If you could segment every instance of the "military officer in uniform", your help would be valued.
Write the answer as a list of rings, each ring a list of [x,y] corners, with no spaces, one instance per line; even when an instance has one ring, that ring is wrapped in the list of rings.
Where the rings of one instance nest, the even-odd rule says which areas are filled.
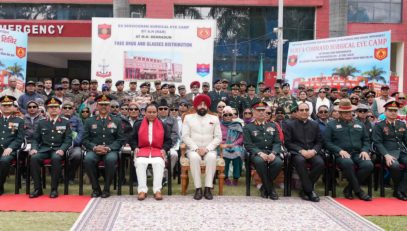
[[[243,107],[244,109],[251,108],[251,107],[255,102],[259,102],[260,100],[256,95],[256,86],[252,84],[251,84],[247,86],[247,93],[245,98],[243,98]]]
[[[146,105],[150,104],[152,100],[152,97],[148,92],[150,88],[150,84],[149,82],[145,82],[140,85],[140,94],[134,99],[137,103],[139,105],[140,109],[146,107]]]
[[[46,119],[40,120],[33,137],[31,149],[29,153],[31,157],[30,163],[31,173],[34,183],[34,191],[30,193],[29,198],[35,198],[43,194],[41,182],[41,165],[45,159],[51,159],[51,189],[50,198],[54,198],[58,197],[58,181],[61,174],[61,161],[64,157],[68,149],[72,144],[72,138],[70,124],[68,120],[60,116],[61,111],[60,107],[62,103],[60,100],[53,96],[45,102],[45,104],[49,117]]]
[[[334,110],[338,111],[340,115],[339,120],[334,120],[328,123],[327,127],[324,134],[326,148],[335,156],[338,163],[349,183],[344,190],[345,199],[353,199],[353,195],[352,191],[362,200],[367,201],[371,201],[372,199],[368,194],[364,193],[360,186],[369,176],[373,169],[373,164],[368,153],[370,145],[370,141],[367,129],[362,122],[352,119],[352,113],[356,108],[356,106],[352,105],[349,99],[345,98],[346,99],[341,99],[339,105],[334,107]],[[356,173],[354,166],[358,165],[358,169]]]
[[[211,100],[211,106],[210,110],[213,112],[216,112],[217,110],[217,106],[220,101],[226,101],[228,96],[223,90],[222,92],[222,81],[219,79],[214,82],[214,89],[208,93],[209,96]]]
[[[117,100],[117,101],[121,103],[123,100],[125,98],[130,95],[125,91],[124,90],[124,81],[122,80],[118,80],[115,84],[117,91],[112,92],[111,96]]]
[[[279,107],[283,107],[285,110],[286,114],[290,115],[290,108],[291,104],[295,101],[297,101],[295,97],[293,97],[290,93],[290,87],[289,83],[283,83],[282,86],[283,95],[279,96],[277,99],[278,108]]]
[[[91,182],[93,191],[91,195],[93,197],[99,197],[106,198],[110,196],[110,188],[115,172],[115,166],[118,160],[118,152],[125,141],[120,118],[111,116],[109,114],[111,97],[104,95],[96,97],[97,107],[99,112],[99,116],[92,117],[86,120],[85,125],[85,130],[83,138],[83,144],[87,151],[84,161],[84,165]],[[103,192],[101,191],[97,176],[98,166],[98,162],[103,160],[105,165],[105,182]]]
[[[406,146],[407,136],[407,131],[405,123],[397,119],[397,112],[400,106],[400,104],[396,101],[392,101],[384,104],[386,119],[380,122],[374,127],[372,138],[378,153],[385,157],[386,165],[389,169],[393,180],[394,188],[393,196],[403,201],[407,201],[407,174],[402,172],[400,168],[400,164],[407,166],[407,150]]]
[[[228,96],[227,101],[227,105],[237,110],[241,118],[243,111],[243,97],[240,96],[240,84],[238,83],[233,83],[231,86],[231,94]]]
[[[16,99],[15,97],[7,95],[0,97],[1,112],[0,121],[0,195],[4,194],[4,185],[6,177],[9,172],[10,162],[14,159],[16,155],[16,151],[20,148],[22,143],[24,140],[24,121],[17,117],[12,116],[12,107],[13,103]]]
[[[282,168],[283,162],[280,156],[281,144],[278,131],[274,123],[269,123],[265,121],[265,110],[267,105],[263,101],[252,105],[255,122],[245,125],[243,130],[244,134],[244,145],[249,154],[257,172],[261,177],[263,184],[260,190],[262,198],[269,198],[273,200],[277,200],[278,196],[273,185],[273,181],[277,176]]]

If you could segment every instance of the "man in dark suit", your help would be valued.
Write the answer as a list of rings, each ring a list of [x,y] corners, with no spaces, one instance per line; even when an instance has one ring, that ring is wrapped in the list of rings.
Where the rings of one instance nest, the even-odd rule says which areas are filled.
[[[24,121],[21,119],[12,115],[12,107],[13,103],[16,99],[15,97],[6,95],[0,98],[0,107],[1,111],[0,122],[0,195],[4,194],[4,185],[6,177],[9,173],[10,163],[16,156],[16,151],[20,148],[22,143],[24,139]]]
[[[305,103],[300,103],[298,106],[297,118],[287,123],[284,130],[285,144],[288,150],[291,154],[294,165],[299,175],[302,185],[303,190],[301,193],[301,197],[305,200],[316,202],[320,201],[319,197],[314,190],[314,185],[322,173],[324,168],[324,162],[320,152],[322,145],[322,140],[318,124],[316,122],[309,120],[309,105]],[[309,173],[307,169],[307,163],[312,164]]]
[[[68,149],[72,144],[72,136],[69,122],[67,119],[60,117],[61,110],[59,106],[63,103],[52,95],[45,103],[49,117],[49,118],[41,120],[38,125],[32,141],[32,147],[29,153],[31,156],[30,164],[31,172],[34,182],[34,191],[28,196],[31,198],[35,198],[43,194],[41,182],[41,166],[44,160],[51,158],[51,189],[50,198],[54,198],[58,197],[58,181],[61,174],[61,161],[64,157]]]
[[[222,101],[226,102],[228,96],[226,92],[222,91],[222,81],[219,79],[214,82],[214,90],[209,92],[208,94],[211,99],[211,106],[210,110],[213,112],[217,112],[217,106],[220,101]]]
[[[111,116],[109,114],[111,97],[104,95],[100,95],[95,99],[99,113],[99,115],[94,117],[88,118],[85,123],[85,130],[83,138],[83,144],[87,151],[84,161],[84,165],[91,182],[93,191],[91,195],[93,197],[99,197],[106,198],[110,196],[110,186],[113,179],[118,158],[118,152],[124,143],[125,142],[120,118]],[[97,176],[98,164],[103,159],[105,166],[105,182],[103,192],[101,191]]]

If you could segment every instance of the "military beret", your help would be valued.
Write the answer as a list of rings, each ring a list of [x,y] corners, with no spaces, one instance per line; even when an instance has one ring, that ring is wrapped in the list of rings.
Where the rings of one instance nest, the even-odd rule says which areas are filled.
[[[165,83],[161,85],[161,89],[165,88],[169,88],[169,84]]]
[[[124,86],[124,81],[122,80],[118,80],[117,82],[116,80],[115,86],[122,85],[123,84]]]

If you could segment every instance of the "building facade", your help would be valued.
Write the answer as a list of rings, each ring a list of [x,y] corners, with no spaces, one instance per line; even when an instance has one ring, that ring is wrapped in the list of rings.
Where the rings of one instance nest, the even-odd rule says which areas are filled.
[[[250,83],[256,83],[260,57],[264,60],[263,66],[264,71],[272,71],[276,64],[276,35],[272,30],[277,27],[278,9],[278,0],[129,0],[131,17],[194,19],[216,19],[218,28],[214,54],[214,79],[225,78],[234,81],[245,80]],[[27,77],[34,80],[49,77],[57,79],[61,77],[88,79],[90,75],[91,39],[91,17],[113,17],[113,0],[2,0],[0,4],[0,27],[9,29],[29,31],[28,64]],[[348,9],[343,19],[348,21],[344,30],[346,35],[392,30],[392,61],[391,70],[403,81],[403,77],[407,75],[404,67],[406,62],[404,45],[407,40],[406,21],[407,14],[403,15],[406,5],[403,0],[348,0],[346,7]],[[305,1],[291,0],[285,0],[284,19],[284,61],[286,57],[289,42],[322,38],[326,38],[335,33],[335,27],[330,26],[331,8],[332,0],[309,0]],[[130,74],[135,75],[138,71],[132,70]]]

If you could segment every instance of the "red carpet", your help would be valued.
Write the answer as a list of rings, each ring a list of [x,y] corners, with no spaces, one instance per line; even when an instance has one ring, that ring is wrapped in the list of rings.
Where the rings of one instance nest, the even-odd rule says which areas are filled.
[[[403,201],[393,198],[374,198],[372,202],[367,202],[355,199],[354,200],[350,200],[343,198],[336,198],[335,200],[341,204],[352,210],[360,215],[365,216],[407,216],[407,201]]]
[[[16,211],[39,212],[82,212],[90,200],[90,196],[66,195],[61,195],[55,199],[51,199],[48,195],[44,195],[40,197],[34,199],[30,199],[27,195],[23,194],[17,195],[8,194],[0,196],[0,211]]]

